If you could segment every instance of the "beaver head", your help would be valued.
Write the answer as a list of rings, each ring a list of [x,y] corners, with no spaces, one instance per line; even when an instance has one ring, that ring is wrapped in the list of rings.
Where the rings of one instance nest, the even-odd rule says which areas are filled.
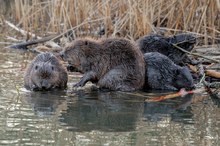
[[[68,78],[66,70],[62,65],[57,57],[55,56],[51,53],[43,53],[41,54],[40,54],[34,59],[26,72],[25,79],[25,87],[32,90],[36,91],[37,90],[49,90],[55,88],[63,88],[66,86]]]
[[[93,58],[91,54],[95,54],[94,52],[94,48],[98,48],[99,46],[99,44],[92,40],[84,38],[85,39],[79,39],[75,40],[64,48],[62,52],[61,51],[60,56],[63,60],[68,62],[68,64],[76,70],[82,73],[86,72],[90,67],[90,63],[94,61],[94,60],[91,59]]]
[[[189,89],[193,89],[194,87],[193,79],[191,74],[188,68],[186,67],[181,67],[177,69],[173,81],[174,86],[178,89],[184,88]]]
[[[173,37],[169,37],[168,40],[169,43],[175,44],[180,47],[188,51],[190,51],[195,47],[193,46],[197,43],[197,39],[194,35],[188,34],[183,33],[183,34],[174,35]]]

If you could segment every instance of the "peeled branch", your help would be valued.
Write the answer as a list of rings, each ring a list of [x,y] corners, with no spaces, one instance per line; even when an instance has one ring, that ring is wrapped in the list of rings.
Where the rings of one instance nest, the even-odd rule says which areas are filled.
[[[220,79],[220,72],[213,70],[209,70],[205,69],[205,71],[204,71],[206,76],[208,76]],[[188,65],[188,66],[190,69],[191,70],[195,73],[198,73],[198,69],[194,66],[192,65]]]
[[[208,76],[216,78],[219,78],[220,80],[220,72],[218,72],[214,70],[205,70],[205,74]]]
[[[147,102],[155,102],[164,101],[165,100],[174,98],[179,97],[183,97],[188,94],[200,93],[201,92],[206,90],[202,88],[203,89],[199,89],[188,91],[184,90],[186,89],[182,89],[178,92],[173,94],[170,94],[162,96],[152,98],[144,100]]]

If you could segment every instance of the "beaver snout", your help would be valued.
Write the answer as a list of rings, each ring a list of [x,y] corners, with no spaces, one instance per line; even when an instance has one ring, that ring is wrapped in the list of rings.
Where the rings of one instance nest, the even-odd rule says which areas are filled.
[[[50,89],[50,87],[43,86],[40,88],[44,91],[46,91]]]
[[[43,90],[47,90],[51,89],[51,85],[47,80],[43,80],[41,83],[41,89]]]
[[[191,90],[196,88],[197,87],[193,84],[189,85],[191,86],[186,87],[187,90]]]
[[[44,86],[40,87],[36,87],[31,90],[35,91],[48,91],[52,89],[52,87],[49,87]]]

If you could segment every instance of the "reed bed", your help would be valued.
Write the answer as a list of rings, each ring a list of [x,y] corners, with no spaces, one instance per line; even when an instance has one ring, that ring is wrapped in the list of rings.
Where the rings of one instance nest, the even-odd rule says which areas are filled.
[[[220,42],[220,4],[219,0],[42,0],[15,0],[15,15],[17,26],[18,26],[28,31],[41,35],[46,35],[54,33],[67,34],[71,35],[75,37],[82,36],[90,36],[90,35],[99,37],[102,36],[123,36],[135,40],[144,35],[151,33],[163,33],[167,35],[175,34],[181,32],[189,32],[201,37],[205,44]]]

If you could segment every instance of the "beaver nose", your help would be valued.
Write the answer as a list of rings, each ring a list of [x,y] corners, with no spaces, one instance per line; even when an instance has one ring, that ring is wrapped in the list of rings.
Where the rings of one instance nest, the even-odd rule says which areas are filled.
[[[46,90],[50,89],[50,85],[47,80],[43,80],[41,83],[41,88],[42,90]]]
[[[195,84],[192,84],[186,87],[185,88],[185,89],[190,90],[192,90],[196,88]]]
[[[43,90],[47,90],[47,87],[46,86],[42,86],[41,89]]]
[[[190,88],[191,90],[196,88],[195,84],[194,84],[190,86]]]
[[[39,88],[37,87],[32,88],[33,91],[39,91]]]

